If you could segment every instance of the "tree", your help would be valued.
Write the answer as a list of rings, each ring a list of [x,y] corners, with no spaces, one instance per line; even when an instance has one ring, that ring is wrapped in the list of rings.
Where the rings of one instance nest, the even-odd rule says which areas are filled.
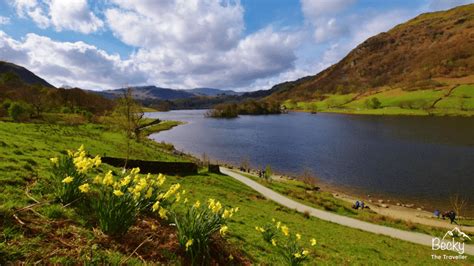
[[[140,126],[142,122],[144,114],[142,107],[133,99],[132,94],[132,88],[127,88],[121,97],[117,99],[117,104],[114,113],[115,122],[121,130],[125,133],[126,137],[126,162],[124,167],[126,167],[130,154],[130,141],[133,139],[139,141],[140,137]]]
[[[374,98],[369,99],[368,98],[365,102],[366,107],[372,109],[377,109],[381,107],[381,103],[379,99],[376,97],[372,97]]]
[[[459,218],[463,213],[463,211],[468,204],[468,203],[467,199],[457,194],[454,195],[450,197],[450,202],[452,207],[456,213]]]
[[[31,112],[31,107],[28,105],[23,103],[13,102],[9,105],[8,110],[8,115],[15,121],[21,121],[26,119],[30,116]]]

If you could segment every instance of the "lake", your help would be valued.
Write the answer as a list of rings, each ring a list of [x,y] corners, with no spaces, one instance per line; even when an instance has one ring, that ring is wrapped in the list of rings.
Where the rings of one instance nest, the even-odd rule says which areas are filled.
[[[171,130],[152,135],[151,139],[173,143],[177,149],[201,157],[204,152],[212,159],[239,165],[246,157],[254,168],[270,165],[275,172],[297,175],[309,170],[322,181],[331,185],[343,187],[363,194],[382,195],[386,198],[419,204],[433,208],[446,209],[450,207],[449,197],[457,193],[469,199],[468,213],[473,214],[474,194],[474,119],[457,117],[363,116],[359,115],[292,113],[281,115],[253,116],[244,116],[234,119],[220,119],[204,118],[204,110],[182,110],[147,114],[147,116],[167,120],[178,120],[188,122]]]

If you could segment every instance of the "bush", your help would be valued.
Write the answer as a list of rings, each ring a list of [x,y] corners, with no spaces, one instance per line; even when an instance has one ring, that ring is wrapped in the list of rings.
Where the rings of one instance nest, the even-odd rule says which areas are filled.
[[[381,108],[381,104],[380,100],[376,97],[372,97],[374,98],[369,99],[368,98],[365,102],[366,107],[372,109],[377,109]]]
[[[302,237],[299,233],[291,234],[289,228],[285,225],[278,221],[278,222],[273,219],[273,226],[269,226],[268,228],[256,227],[257,231],[261,233],[265,241],[270,244],[276,249],[277,253],[281,255],[286,264],[291,266],[298,265],[302,265],[305,261],[309,260],[310,251],[303,245]],[[313,238],[309,242],[310,246],[315,246],[317,241]],[[267,232],[271,229],[271,233]],[[268,237],[271,235],[273,237]]]
[[[238,211],[238,208],[224,209],[219,201],[215,201],[214,199],[208,199],[208,206],[202,206],[198,200],[192,207],[186,209],[184,215],[175,215],[175,223],[177,227],[179,244],[189,256],[193,264],[199,263],[206,264],[208,261],[210,256],[209,251],[209,243],[212,235],[218,231],[224,236],[227,232],[228,228],[225,224],[227,219],[232,217],[234,213]]]
[[[16,102],[12,102],[8,107],[8,115],[15,121],[22,121],[28,119],[32,113],[32,109],[30,105],[23,103]]]

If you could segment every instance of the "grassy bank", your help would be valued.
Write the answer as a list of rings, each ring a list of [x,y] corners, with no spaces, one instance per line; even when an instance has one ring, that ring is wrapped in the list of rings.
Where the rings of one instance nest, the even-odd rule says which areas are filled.
[[[120,241],[113,241],[104,237],[91,222],[89,214],[74,206],[65,207],[52,201],[53,197],[47,182],[51,175],[49,158],[84,144],[92,155],[123,156],[124,136],[101,125],[89,124],[70,126],[66,125],[34,124],[0,122],[0,256],[0,264],[4,264],[8,261],[49,264],[84,263],[117,264],[126,260],[128,264],[136,265],[160,261],[179,265],[179,260],[174,253],[164,247],[168,243],[146,243],[147,238],[159,233],[144,234],[146,225],[154,222],[147,218],[138,222],[131,230],[130,238]],[[228,241],[235,247],[239,247],[246,256],[255,263],[264,263],[268,265],[279,265],[281,261],[272,248],[256,232],[254,228],[269,223],[274,218],[286,224],[292,232],[297,232],[317,239],[316,256],[310,264],[316,263],[325,265],[344,264],[435,264],[444,262],[431,260],[432,252],[430,248],[333,224],[313,218],[309,218],[264,199],[249,188],[229,177],[202,172],[198,175],[183,177],[168,177],[169,183],[178,182],[188,191],[189,201],[204,200],[211,197],[221,200],[224,205],[241,208],[239,212],[229,224],[229,234]],[[174,161],[185,161],[189,159],[173,155],[167,146],[145,140],[141,142],[132,142],[132,158],[140,159]],[[173,228],[159,227],[158,231],[172,233]],[[133,251],[144,241],[146,242],[135,254]],[[107,167],[119,173],[120,169]],[[24,207],[36,204],[28,209]],[[471,255],[469,262],[474,262]]]
[[[299,180],[294,180],[281,178],[270,180],[263,179],[248,173],[236,172],[250,178],[255,181],[281,194],[294,200],[312,207],[336,213],[342,215],[373,223],[396,228],[408,231],[418,232],[441,237],[447,232],[444,228],[439,228],[421,224],[410,222],[381,215],[370,209],[358,210],[354,210],[351,203],[335,197],[331,191],[319,190],[315,190],[314,186]],[[461,225],[472,226],[472,220],[458,221]]]
[[[292,110],[312,112],[328,112],[354,114],[379,115],[419,115],[423,116],[427,115],[450,116],[474,116],[474,85],[461,85],[454,87],[449,87],[427,90],[420,90],[410,91],[398,89],[380,89],[382,90],[361,94],[330,94],[324,95],[324,99],[316,101],[296,101],[289,100],[283,103],[288,109]],[[371,101],[376,98],[380,105],[374,106]]]

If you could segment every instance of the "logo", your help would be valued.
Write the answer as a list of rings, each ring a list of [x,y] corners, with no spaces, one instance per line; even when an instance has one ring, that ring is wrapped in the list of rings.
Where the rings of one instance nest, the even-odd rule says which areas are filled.
[[[447,231],[445,235],[441,238],[436,237],[432,239],[432,250],[452,251],[457,253],[461,256],[453,256],[443,255],[443,259],[466,259],[468,256],[463,256],[465,249],[465,245],[464,241],[471,240],[471,238],[457,227],[454,228],[454,229]],[[441,259],[441,256],[436,255],[432,255],[433,259]]]

